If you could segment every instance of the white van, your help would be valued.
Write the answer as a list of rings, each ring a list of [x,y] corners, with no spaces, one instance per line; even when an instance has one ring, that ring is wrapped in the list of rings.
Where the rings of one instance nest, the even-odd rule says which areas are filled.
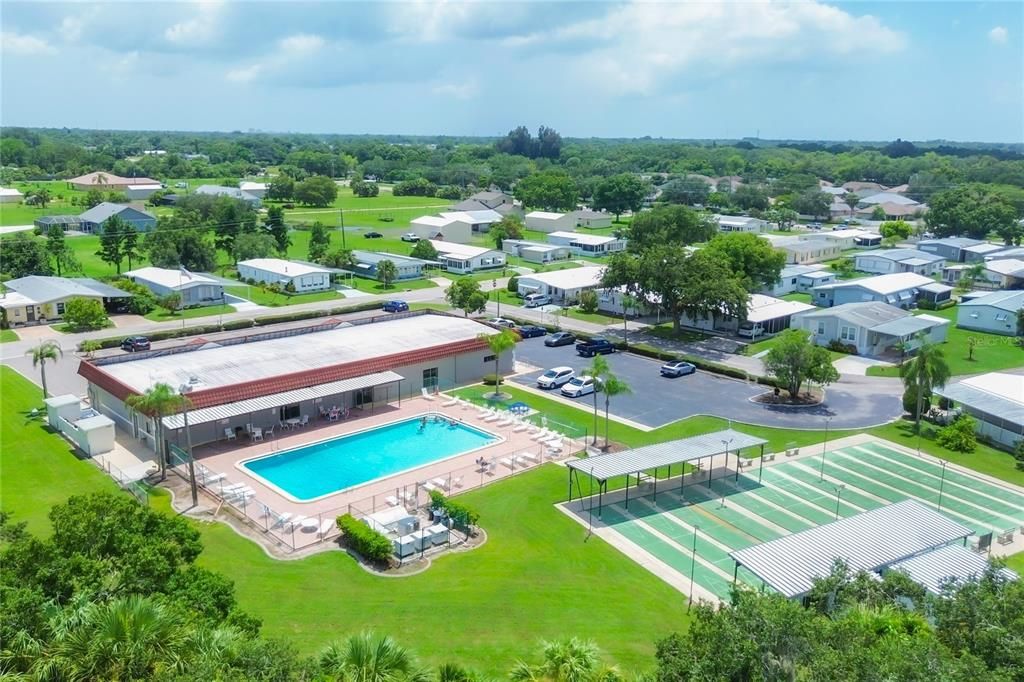
[[[551,299],[549,295],[534,293],[524,297],[523,302],[524,307],[529,308],[533,308],[551,304]]]

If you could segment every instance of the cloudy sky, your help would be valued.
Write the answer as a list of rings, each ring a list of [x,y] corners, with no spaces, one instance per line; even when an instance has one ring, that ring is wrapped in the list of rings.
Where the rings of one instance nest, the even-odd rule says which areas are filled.
[[[674,2],[237,2],[4,2],[0,6],[0,121],[5,125],[154,129],[496,135],[520,124],[546,124],[569,136],[743,137],[819,139],[944,139],[1019,142],[1024,140],[1024,2]]]

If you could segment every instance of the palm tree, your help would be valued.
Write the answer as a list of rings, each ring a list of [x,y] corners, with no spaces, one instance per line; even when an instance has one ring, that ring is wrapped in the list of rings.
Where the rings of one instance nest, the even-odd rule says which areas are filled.
[[[631,393],[631,388],[627,383],[608,371],[604,378],[602,388],[605,395],[605,440],[604,449],[607,450],[609,446],[609,424],[610,426],[609,413],[610,401],[612,397],[619,395]]]
[[[518,662],[510,673],[510,679],[514,682],[534,682],[542,680],[549,682],[593,682],[597,680],[610,680],[621,679],[616,671],[604,668],[599,661],[597,647],[593,642],[573,638],[566,640],[542,643],[542,662],[537,665],[530,665],[524,662]]]
[[[384,290],[390,288],[391,284],[397,277],[397,267],[393,261],[385,259],[381,261],[377,264],[377,279],[382,282]]]
[[[968,266],[963,270],[960,278],[957,283],[957,290],[963,292],[970,291],[978,280],[984,278],[985,269],[985,263],[979,262]]]
[[[860,201],[860,197],[855,193],[851,192],[847,192],[847,193],[843,195],[843,201],[849,206],[850,210],[850,216],[852,219],[854,212],[855,208]]]
[[[496,400],[501,397],[500,388],[500,376],[499,363],[501,355],[514,347],[518,339],[516,334],[508,329],[502,329],[499,333],[490,335],[484,334],[477,335],[478,340],[485,341],[488,345],[491,352],[494,356],[495,368],[495,391],[492,398]]]
[[[47,361],[56,362],[63,354],[62,350],[57,342],[53,340],[41,341],[39,345],[27,351],[25,355],[31,355],[32,359],[33,367],[39,367],[41,374],[41,380],[44,399],[49,397],[47,385],[45,366]]]
[[[916,338],[918,343],[916,353],[911,359],[900,366],[900,375],[906,389],[916,389],[916,400],[915,431],[919,432],[923,398],[926,393],[930,395],[933,389],[944,387],[951,375],[950,369],[944,358],[944,353],[938,345],[928,341],[923,333],[919,333]]]
[[[164,453],[163,424],[162,418],[183,411],[189,404],[188,398],[178,393],[168,384],[159,382],[140,395],[129,396],[125,402],[129,407],[153,419],[155,426],[155,448],[160,464],[161,480],[166,479],[166,457]]]
[[[595,355],[590,366],[584,370],[584,373],[592,378],[594,382],[593,402],[594,412],[594,430],[593,434],[592,445],[596,445],[598,437],[598,390],[604,378],[609,372],[609,368],[607,360],[601,355]]]
[[[321,671],[346,682],[425,682],[430,678],[423,669],[419,668],[411,652],[398,644],[390,636],[376,637],[371,633],[365,632],[350,636],[344,645],[337,643],[329,645],[319,656],[318,663]]]

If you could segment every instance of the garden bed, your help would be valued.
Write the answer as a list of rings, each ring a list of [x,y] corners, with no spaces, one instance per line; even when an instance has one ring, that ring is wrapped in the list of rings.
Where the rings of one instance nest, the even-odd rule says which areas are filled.
[[[794,408],[811,407],[819,406],[823,403],[825,396],[824,390],[818,388],[813,388],[809,390],[801,393],[795,399],[789,395],[788,391],[775,390],[765,392],[751,398],[750,401],[760,404]]]

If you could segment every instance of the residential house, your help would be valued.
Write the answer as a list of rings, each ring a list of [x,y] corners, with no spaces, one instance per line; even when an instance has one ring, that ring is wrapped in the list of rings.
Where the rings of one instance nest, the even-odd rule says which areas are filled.
[[[836,274],[823,266],[809,265],[787,265],[781,270],[779,280],[771,287],[766,289],[765,293],[775,297],[781,296],[796,292],[808,292],[816,287],[835,282]]]
[[[518,292],[520,296],[524,296],[535,293],[549,296],[555,304],[572,304],[578,301],[580,294],[586,290],[595,290],[600,288],[604,267],[600,266],[587,266],[578,268],[572,268],[536,274],[520,276],[518,280]]]
[[[843,251],[858,248],[857,238],[862,237],[878,237],[878,243],[881,243],[881,236],[867,231],[855,228],[850,228],[846,229],[837,229],[829,231],[813,232],[799,235],[799,240],[803,241],[818,240],[824,240],[836,244]]]
[[[970,263],[981,262],[991,257],[1000,256],[1003,252],[1008,250],[1007,246],[1000,244],[995,244],[987,242],[982,242],[976,245],[963,248],[963,262]],[[1006,257],[1016,257],[1008,253]]]
[[[32,221],[35,227],[45,234],[51,227],[56,226],[60,227],[65,232],[70,230],[77,231],[80,229],[81,220],[79,216],[65,215],[53,215],[51,216],[42,216]]]
[[[857,206],[861,207],[889,204],[907,206],[920,206],[920,203],[910,198],[898,193],[884,192],[879,192],[865,196],[861,196]]]
[[[830,219],[835,220],[843,219],[848,220],[854,216],[854,209],[852,208],[840,198],[835,197],[829,207]]]
[[[874,249],[880,247],[882,244],[883,239],[881,235],[872,233],[867,233],[854,238],[854,247],[860,249]]]
[[[907,309],[914,307],[922,296],[934,303],[940,303],[950,298],[953,288],[934,282],[931,278],[913,273],[895,273],[842,282],[836,282],[814,288],[811,298],[815,304],[822,307],[836,306],[854,302],[876,301]]]
[[[1024,286],[1024,260],[1015,258],[1000,258],[996,260],[986,260],[984,278],[989,281],[994,283],[997,288],[1004,289],[1016,289]]]
[[[569,246],[576,254],[585,256],[598,257],[622,251],[626,248],[626,239],[612,236],[604,236],[571,232],[556,231],[548,234],[548,243],[560,246]]]
[[[830,308],[805,312],[792,317],[791,327],[808,331],[816,344],[826,346],[835,341],[854,346],[858,355],[877,356],[896,353],[899,344],[904,344],[903,351],[912,350],[919,344],[918,334],[923,334],[926,339],[932,342],[945,342],[949,321],[940,317],[923,314],[914,316],[905,310],[877,301],[847,303]]]
[[[117,216],[122,220],[131,225],[140,233],[147,232],[156,227],[157,221],[155,216],[149,212],[126,205],[107,202],[103,202],[86,211],[79,216],[80,221],[77,229],[87,233],[100,233],[106,224],[113,216]]]
[[[395,265],[397,274],[396,279],[398,281],[423,278],[425,268],[439,263],[432,261],[394,254],[359,250],[352,250],[354,265],[347,268],[356,274],[371,279],[377,279],[378,265],[385,260],[389,260]]]
[[[576,211],[574,213],[576,220],[576,227],[580,227],[592,229],[604,228],[608,228],[612,226],[612,214],[585,209]]]
[[[273,258],[258,258],[237,262],[238,276],[244,280],[253,280],[258,283],[275,284],[298,293],[303,293],[327,290],[331,289],[331,275],[335,270],[313,264]]]
[[[913,249],[884,249],[855,255],[855,269],[866,273],[885,274],[907,272],[931,276],[941,272],[944,261],[942,256]]]
[[[822,239],[811,239],[806,241],[802,240],[785,243],[777,247],[786,255],[786,262],[792,264],[811,264],[834,259],[840,257],[842,250],[838,244]]]
[[[884,191],[886,188],[879,183],[867,181],[850,181],[843,184],[842,187],[846,192],[857,194],[860,196],[866,196]]]
[[[575,229],[577,222],[574,213],[561,213],[541,211],[533,211],[525,215],[525,225],[527,229],[548,233],[560,231],[571,231]]]
[[[214,185],[201,185],[192,192],[196,194],[214,196],[225,196],[236,200],[245,202],[256,208],[260,207],[262,203],[260,197],[236,187],[230,187]]]
[[[736,333],[742,323],[749,322],[763,334],[774,334],[789,328],[793,316],[816,308],[812,305],[801,302],[784,300],[761,294],[751,294],[748,299],[746,318],[742,319],[723,314],[705,318],[692,318],[686,315],[682,316],[680,322],[683,326],[695,329],[728,333]]]
[[[1009,449],[1015,447],[1024,432],[1024,375],[1001,372],[993,372],[948,383],[943,387],[934,389],[934,393],[951,401],[975,419],[977,433]]]
[[[505,267],[507,261],[504,253],[493,249],[439,240],[429,240],[438,253],[438,262],[449,272],[460,274],[466,274],[478,271]]]
[[[180,295],[181,302],[179,307],[184,308],[221,304],[225,302],[223,282],[202,274],[188,272],[183,269],[169,269],[154,267],[144,267],[123,273],[128,279],[147,288],[159,297],[174,294]]]
[[[514,205],[514,198],[510,195],[498,190],[486,190],[477,192],[470,196],[469,200],[475,201],[481,204],[487,209],[495,210],[497,207],[505,205]]]
[[[473,211],[461,211],[443,212],[439,215],[445,219],[461,224],[467,225],[471,233],[485,233],[489,231],[490,225],[501,220],[503,216],[495,210],[488,209]],[[462,231],[461,227],[457,230]]]
[[[721,232],[745,232],[760,233],[770,230],[770,224],[766,221],[756,218],[745,216],[736,216],[716,215],[712,217],[716,221]]]
[[[133,185],[162,185],[159,181],[145,177],[126,178],[107,172],[100,171],[90,173],[68,180],[69,185],[74,189],[83,191],[98,190],[104,192],[126,192]]]
[[[502,244],[502,251],[531,263],[546,264],[570,258],[574,252],[571,247],[535,242],[527,240],[503,239]]]
[[[130,299],[132,295],[119,289],[90,278],[71,278],[32,275],[8,281],[3,284],[8,291],[0,295],[0,306],[5,312],[9,324],[14,325],[49,323],[59,320],[64,317],[66,303],[73,298],[87,298],[101,301],[108,311],[115,311],[125,300]]]
[[[986,243],[981,240],[959,237],[936,239],[925,239],[917,242],[917,250],[941,256],[947,261],[955,263],[964,262],[967,255],[966,248]]]
[[[957,309],[957,326],[962,328],[1009,336],[1016,336],[1018,332],[1018,315],[1024,307],[1024,289],[1015,291],[995,291],[960,303]]]
[[[410,222],[411,231],[420,239],[437,239],[452,243],[468,243],[472,238],[472,230],[471,225],[440,216],[422,216]]]
[[[239,189],[243,192],[256,197],[261,200],[264,198],[268,189],[268,184],[266,183],[247,181],[243,181],[239,183]]]
[[[875,209],[880,207],[882,211],[884,220],[903,220],[914,217],[927,209],[923,204],[906,204],[895,202],[885,202],[883,203],[865,206],[856,210],[856,214],[864,219],[873,219],[875,213]]]
[[[6,188],[0,187],[0,204],[17,203],[23,201],[24,197],[23,193],[14,188]]]
[[[837,187],[828,185],[823,185],[819,188],[821,192],[825,193],[837,198],[841,198],[845,196],[848,192],[845,188],[841,187]]]
[[[128,199],[134,201],[144,201],[148,199],[157,192],[162,190],[163,186],[159,184],[133,184],[126,188],[125,193]]]

